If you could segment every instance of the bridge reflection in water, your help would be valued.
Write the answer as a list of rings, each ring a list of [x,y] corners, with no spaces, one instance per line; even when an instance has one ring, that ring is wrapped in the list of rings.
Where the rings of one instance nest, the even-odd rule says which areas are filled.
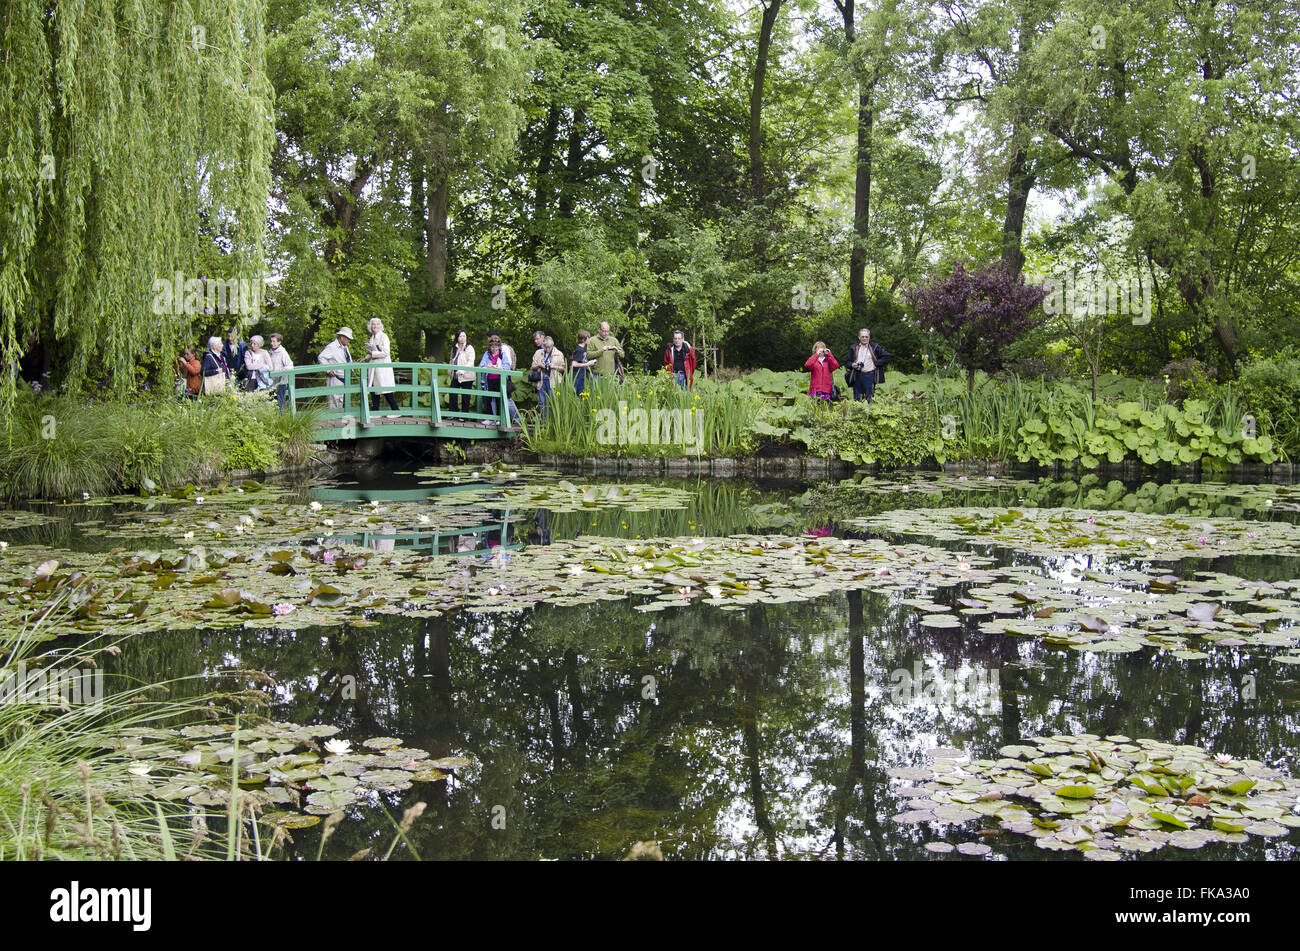
[[[477,524],[444,528],[418,528],[407,531],[395,531],[391,525],[381,525],[379,531],[312,536],[328,544],[366,547],[378,551],[416,551],[430,555],[491,557],[522,548],[522,543],[515,539],[511,510],[467,506],[463,511],[483,516]],[[419,502],[434,497],[468,491],[497,488],[487,482],[461,485],[428,487],[413,489],[312,488],[309,495],[313,500],[340,502]]]

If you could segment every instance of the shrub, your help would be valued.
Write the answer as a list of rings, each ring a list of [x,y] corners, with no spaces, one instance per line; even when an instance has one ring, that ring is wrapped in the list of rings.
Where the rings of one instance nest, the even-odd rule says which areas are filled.
[[[1162,367],[1161,372],[1168,384],[1168,398],[1177,402],[1181,402],[1187,399],[1202,399],[1212,396],[1216,389],[1215,384],[1217,369],[1192,357],[1172,362]]]
[[[933,459],[940,430],[924,395],[891,393],[876,397],[871,403],[845,400],[828,406],[814,408],[804,422],[810,433],[807,443],[811,453],[840,459],[854,464],[873,463],[885,468],[917,467]]]
[[[1259,432],[1271,435],[1288,458],[1295,458],[1300,452],[1300,355],[1293,349],[1268,357],[1257,357],[1246,362],[1241,367],[1235,388],[1238,398],[1248,412],[1254,416]]]

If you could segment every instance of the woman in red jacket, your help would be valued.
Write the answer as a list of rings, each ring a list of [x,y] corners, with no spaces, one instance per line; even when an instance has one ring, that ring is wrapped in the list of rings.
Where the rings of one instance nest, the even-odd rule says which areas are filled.
[[[805,362],[805,369],[811,371],[811,378],[809,395],[829,400],[831,395],[833,383],[832,373],[840,367],[834,356],[822,341],[817,341],[813,348],[813,355]]]

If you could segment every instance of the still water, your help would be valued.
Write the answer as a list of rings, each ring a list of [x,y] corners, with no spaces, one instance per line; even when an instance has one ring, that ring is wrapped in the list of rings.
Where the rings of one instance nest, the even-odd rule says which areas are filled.
[[[897,596],[866,591],[725,611],[701,603],[642,614],[632,598],[491,614],[456,612],[438,617],[375,616],[375,626],[340,625],[296,630],[175,631],[137,638],[110,672],[148,682],[233,668],[262,670],[273,679],[273,719],[336,725],[355,746],[370,737],[394,737],[437,756],[465,755],[474,762],[463,774],[402,792],[372,795],[337,828],[325,849],[326,858],[345,858],[367,847],[387,848],[395,818],[418,800],[429,805],[408,836],[422,859],[621,859],[635,843],[653,839],[668,858],[973,860],[924,851],[925,841],[984,842],[996,857],[1077,860],[985,823],[903,825],[893,820],[913,795],[887,769],[921,765],[934,747],[956,747],[980,759],[1027,737],[1086,733],[1151,738],[1259,760],[1294,775],[1300,770],[1300,688],[1295,671],[1250,648],[1214,647],[1206,659],[1184,660],[1148,648],[1125,654],[1086,653],[979,630],[969,618],[959,628],[932,630]],[[483,504],[478,526],[453,533],[351,539],[380,550],[411,545],[473,562],[504,548],[507,558],[528,558],[529,546],[588,534],[623,538],[754,533],[850,534],[843,521],[902,506],[1013,505],[1025,499],[1024,486],[932,495],[911,491],[856,493],[851,486],[654,481],[690,489],[696,501],[677,510],[515,513]],[[1035,503],[1254,517],[1231,502],[1110,484],[1042,483],[1033,489]],[[417,498],[433,490],[410,474],[369,472],[293,491],[328,502]],[[1168,848],[1136,859],[1295,859],[1300,831],[1187,852]],[[1205,568],[1266,580],[1300,577],[1293,559],[1230,557],[1173,566],[1180,578]],[[965,547],[994,555],[1000,564],[1038,565],[1045,573],[1132,566],[1137,563],[1083,556],[1038,558],[1007,550]],[[966,689],[941,698],[915,679],[923,670],[961,679]],[[89,549],[103,545],[93,533],[65,527],[50,542]],[[320,826],[295,832],[292,854],[315,857]],[[953,588],[931,594],[937,601],[963,593]]]

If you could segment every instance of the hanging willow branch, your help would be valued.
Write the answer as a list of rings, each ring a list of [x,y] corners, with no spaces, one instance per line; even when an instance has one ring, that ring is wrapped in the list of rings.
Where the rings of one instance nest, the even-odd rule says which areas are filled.
[[[189,342],[204,314],[190,315],[180,300],[159,315],[154,288],[156,279],[260,278],[273,130],[272,95],[266,72],[263,0],[6,0],[0,8],[0,360],[11,367],[19,357],[27,331],[37,331],[60,359],[64,385],[102,389],[119,396],[134,388],[138,368],[168,369],[181,341]],[[14,396],[12,376],[5,373],[0,398],[7,415]]]

